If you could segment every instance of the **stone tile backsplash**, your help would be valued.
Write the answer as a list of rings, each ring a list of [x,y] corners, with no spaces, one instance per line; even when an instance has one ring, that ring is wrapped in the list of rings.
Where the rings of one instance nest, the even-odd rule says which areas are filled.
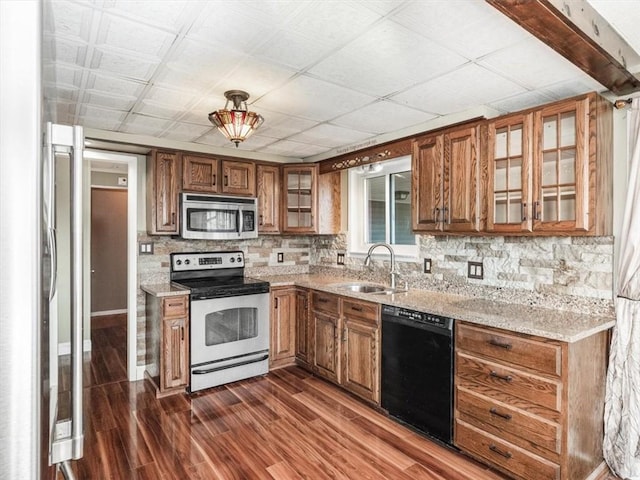
[[[396,263],[400,273],[400,286],[406,282],[410,287],[458,293],[480,298],[590,313],[611,313],[613,309],[613,237],[468,237],[419,235],[419,258],[410,260],[401,259]],[[169,253],[176,252],[226,250],[240,249],[245,252],[246,273],[251,276],[287,274],[322,273],[384,283],[388,282],[388,260],[374,260],[370,267],[363,267],[363,258],[345,256],[345,266],[336,265],[337,253],[347,251],[347,234],[308,236],[261,236],[257,239],[239,241],[186,241],[179,238],[149,235],[145,232],[138,232],[138,241],[150,241],[154,243],[154,254],[138,256],[138,285],[169,282]],[[145,300],[143,292],[138,288],[138,365],[144,364]],[[480,280],[467,278],[467,261],[483,262],[484,278]],[[432,274],[423,273],[423,258],[430,258],[432,262]],[[276,262],[278,252],[283,252],[283,263]]]

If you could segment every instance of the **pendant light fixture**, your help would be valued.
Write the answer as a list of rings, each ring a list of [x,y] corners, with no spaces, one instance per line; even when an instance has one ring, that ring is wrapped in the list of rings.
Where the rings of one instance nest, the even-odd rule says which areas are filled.
[[[218,129],[226,138],[235,143],[236,147],[247,138],[264,122],[264,118],[259,114],[249,111],[246,102],[250,96],[247,92],[239,90],[229,90],[224,93],[226,100],[225,108],[213,112],[208,115],[209,121],[217,127]],[[228,109],[229,102],[232,102],[233,106],[231,110]]]

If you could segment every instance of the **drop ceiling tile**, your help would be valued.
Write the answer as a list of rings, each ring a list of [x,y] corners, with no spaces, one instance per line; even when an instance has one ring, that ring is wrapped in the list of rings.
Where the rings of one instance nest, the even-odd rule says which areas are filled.
[[[179,141],[190,142],[195,140],[211,130],[211,128],[192,124],[182,123],[176,122],[170,126],[168,131],[163,136],[163,138],[167,138]]]
[[[260,135],[272,138],[281,139],[297,134],[318,125],[318,122],[301,118],[286,115],[273,112],[264,112],[263,114],[265,121],[259,130]]]
[[[192,14],[192,9],[196,9],[200,10],[202,7],[202,2],[196,2],[188,0],[173,0],[155,1],[151,2],[148,0],[113,0],[105,5],[105,10],[109,13],[120,15],[135,21],[139,21],[177,32]]]
[[[208,145],[222,147],[227,145],[230,141],[225,137],[216,129],[212,129],[210,132],[203,135],[195,141],[195,143]]]
[[[185,105],[191,105],[196,100],[196,96],[192,92],[181,90],[177,90],[165,88],[155,85],[151,85],[145,93],[144,100],[167,106],[178,108],[184,108]]]
[[[372,134],[328,124],[320,124],[301,133],[292,136],[287,139],[292,141],[316,145],[329,148],[333,148],[357,142],[365,139],[371,137]]]
[[[277,140],[271,137],[263,136],[255,133],[247,139],[240,144],[239,148],[250,151],[254,151],[265,147],[279,140]],[[216,130],[217,135],[224,136]]]
[[[117,131],[122,122],[126,118],[126,113],[92,106],[82,106],[80,110],[80,124],[87,128],[94,128],[115,131]]]
[[[258,151],[277,155],[298,157],[302,158],[320,153],[326,151],[326,147],[306,144],[304,143],[294,142],[287,140],[282,140],[267,146]]]
[[[92,69],[109,72],[131,79],[145,81],[149,81],[157,67],[159,62],[155,62],[147,61],[133,55],[118,51],[103,50],[95,49],[90,65]]]
[[[136,114],[131,114],[126,118],[126,123],[122,126],[121,131],[134,134],[144,134],[158,137],[173,123],[167,120],[144,116]]]
[[[147,116],[171,120],[175,120],[183,114],[183,109],[180,107],[174,107],[168,106],[149,100],[143,100],[138,103],[134,109],[134,112]]]
[[[333,124],[377,134],[381,134],[402,129],[425,122],[436,117],[435,115],[417,110],[389,101],[383,100],[363,107],[338,118],[332,121]]]
[[[89,6],[63,0],[47,1],[47,9],[50,9],[50,14],[53,18],[53,21],[48,21],[49,16],[45,14],[45,19],[43,22],[43,28],[45,32],[62,36],[82,38],[88,38],[88,32],[93,13]]]
[[[145,86],[142,82],[124,79],[97,73],[92,71],[89,75],[86,88],[93,91],[113,94],[123,96],[138,97],[142,92]]]
[[[551,84],[560,82],[585,75],[582,71],[537,39],[531,38],[494,53],[483,58],[478,63],[530,89],[541,88]]]
[[[549,96],[554,99],[559,100],[586,93],[594,91],[603,92],[608,90],[595,80],[585,75],[584,77],[570,80],[551,85],[541,89],[541,93]]]
[[[327,43],[323,43],[320,39],[307,37],[299,33],[287,31],[280,31],[256,49],[253,53],[256,57],[288,67],[296,69],[303,69],[316,63],[329,53],[334,47]]]
[[[317,121],[326,121],[372,102],[375,98],[361,93],[307,76],[302,75],[289,82],[280,88],[267,94],[255,103],[256,107]]]
[[[219,94],[221,99],[224,99],[224,91],[235,89],[243,90],[250,94],[248,104],[250,105],[257,99],[266,93],[282,85],[295,76],[296,72],[288,68],[276,66],[254,58],[246,58],[238,63],[237,67],[219,83],[211,93],[214,94]]]
[[[426,79],[448,71],[467,62],[465,58],[393,22],[386,21],[379,24],[309,70],[309,72],[323,79],[378,96],[386,96],[397,92]]]
[[[76,65],[80,66],[84,65],[88,48],[87,44],[81,40],[76,40],[54,37],[45,37],[44,40],[47,43],[54,43],[53,54],[52,60],[58,63],[62,63],[70,65]]]
[[[475,0],[448,0],[450,1],[407,2],[406,8],[401,9],[391,17],[395,21],[432,40],[470,59],[474,59],[500,49],[529,37],[528,33],[488,4],[484,2]]]
[[[87,91],[83,100],[91,105],[107,107],[107,108],[127,112],[131,110],[134,105],[136,100],[135,97],[124,97],[120,96],[103,94],[99,92],[95,92]]]
[[[423,110],[441,115],[449,114],[463,111],[475,106],[488,104],[514,95],[525,91],[522,87],[486,69],[474,64],[469,64],[457,70],[412,88],[391,98],[396,101]]]
[[[492,103],[489,106],[504,113],[514,112],[534,107],[548,103],[554,100],[554,98],[536,91],[529,91]]]
[[[66,87],[61,85],[51,84],[45,84],[44,89],[44,94],[45,98],[50,99],[57,101],[62,101],[72,103],[78,101],[79,95],[79,89],[74,87]]]
[[[303,3],[304,7],[292,18],[287,27],[289,30],[300,33],[310,38],[316,37],[324,43],[332,45],[341,45],[363,32],[382,16],[369,9],[355,3],[342,1],[340,2],[316,0]]]
[[[126,50],[133,51],[139,56],[148,56],[154,58],[162,58],[175,39],[176,35],[153,27],[147,26],[138,22],[134,22],[114,15],[103,15],[96,41],[96,45],[100,47],[115,48]]]
[[[199,16],[197,21],[189,31],[189,37],[220,44],[239,52],[250,53],[274,33],[274,25],[266,22],[260,18],[253,18],[245,13],[252,12],[251,7],[243,2],[218,0],[206,9],[204,14]]]
[[[398,8],[406,2],[402,0],[357,0],[355,3],[371,10],[381,15],[386,16],[394,10]]]
[[[50,83],[68,87],[71,86],[80,87],[84,71],[80,68],[73,66],[61,64],[50,64],[43,67],[43,81],[46,83]]]

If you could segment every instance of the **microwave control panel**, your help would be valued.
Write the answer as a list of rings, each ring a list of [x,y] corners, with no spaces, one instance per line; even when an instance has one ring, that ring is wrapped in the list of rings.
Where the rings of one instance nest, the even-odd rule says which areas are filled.
[[[242,251],[221,251],[219,252],[183,253],[175,253],[171,254],[171,272],[185,271],[222,269],[231,268],[240,268],[244,267],[244,255]]]

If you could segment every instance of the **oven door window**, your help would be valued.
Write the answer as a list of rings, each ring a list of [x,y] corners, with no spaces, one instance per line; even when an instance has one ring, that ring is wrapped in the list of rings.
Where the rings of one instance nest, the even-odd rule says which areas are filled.
[[[239,210],[233,209],[219,209],[209,208],[205,209],[195,208],[187,208],[186,214],[187,228],[190,231],[205,232],[238,232],[238,222]]]
[[[243,307],[241,308],[234,308],[210,313],[205,316],[205,346],[211,346],[230,343],[254,338],[258,336],[258,309],[250,307]]]

